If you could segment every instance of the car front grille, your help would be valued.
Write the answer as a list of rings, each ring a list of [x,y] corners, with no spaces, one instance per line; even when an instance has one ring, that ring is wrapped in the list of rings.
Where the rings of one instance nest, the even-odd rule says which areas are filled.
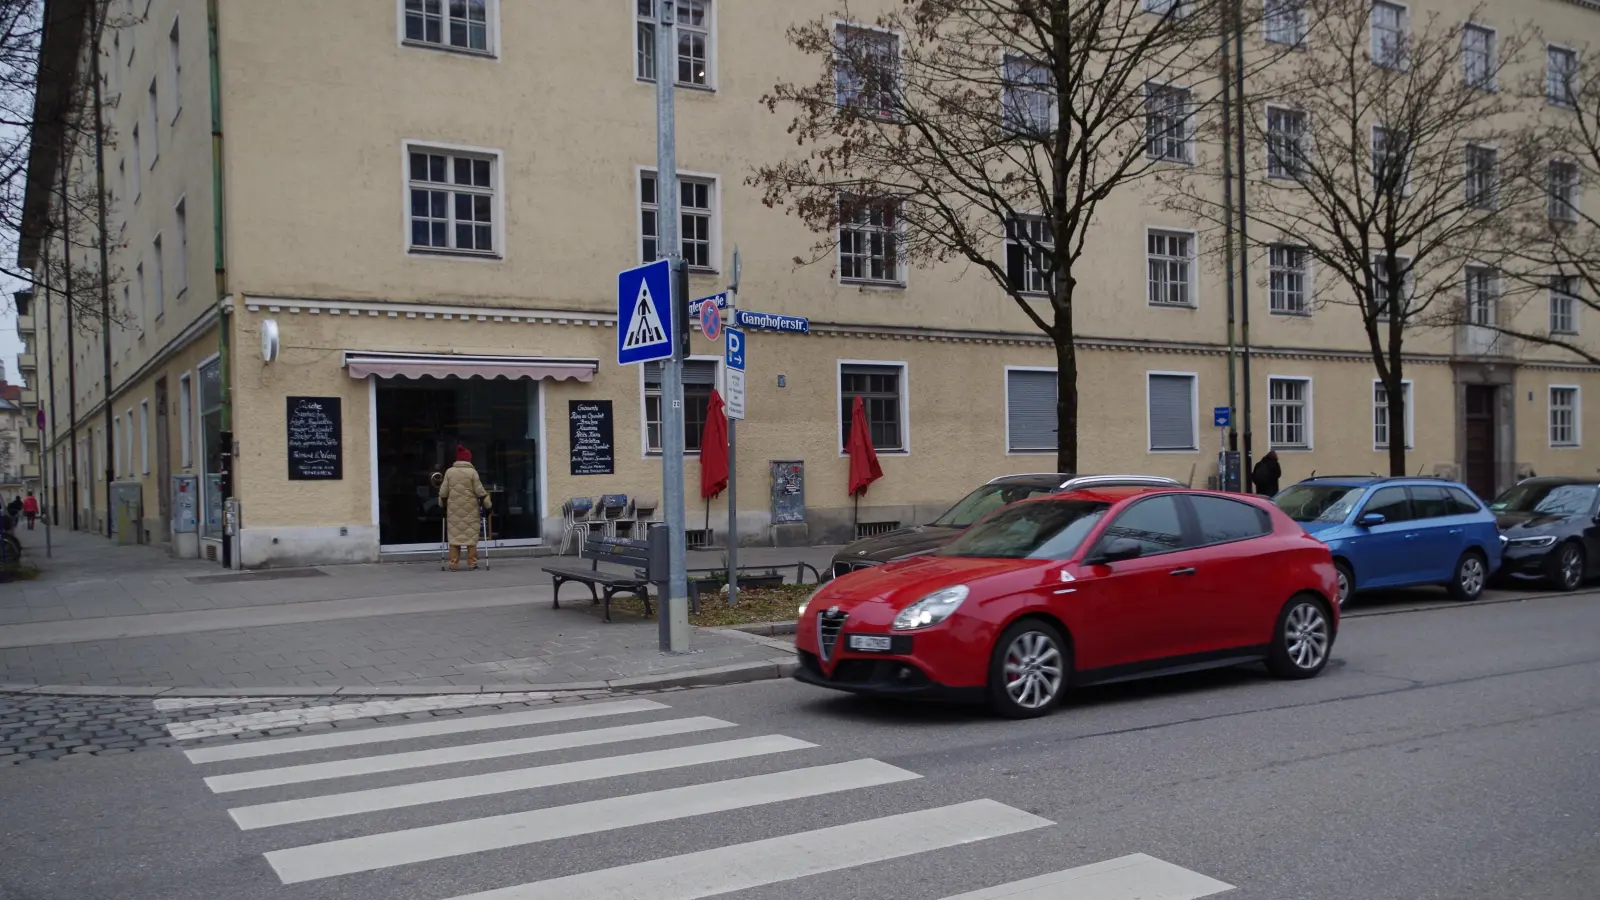
[[[848,614],[829,610],[819,613],[817,620],[819,647],[822,659],[827,661],[832,659],[837,642]]]
[[[861,569],[873,567],[877,563],[863,562],[836,561],[833,565],[833,577],[837,578],[848,574],[853,571]]]

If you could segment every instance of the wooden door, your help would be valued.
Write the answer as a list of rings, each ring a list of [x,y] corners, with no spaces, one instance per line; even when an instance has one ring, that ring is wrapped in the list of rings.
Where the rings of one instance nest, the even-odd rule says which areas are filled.
[[[1468,486],[1486,502],[1494,500],[1498,468],[1496,432],[1496,408],[1497,390],[1496,386],[1470,385],[1466,387],[1465,408],[1465,440],[1466,444],[1465,467],[1465,479]]]

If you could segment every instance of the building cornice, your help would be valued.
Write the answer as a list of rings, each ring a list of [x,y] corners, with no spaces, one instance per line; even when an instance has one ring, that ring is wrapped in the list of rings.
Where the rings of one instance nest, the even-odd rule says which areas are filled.
[[[469,306],[307,298],[287,298],[256,295],[243,295],[241,303],[250,313],[323,315],[378,318],[382,317],[467,322],[488,322],[506,324],[570,325],[596,327],[616,327],[616,316],[612,314],[580,310]]]

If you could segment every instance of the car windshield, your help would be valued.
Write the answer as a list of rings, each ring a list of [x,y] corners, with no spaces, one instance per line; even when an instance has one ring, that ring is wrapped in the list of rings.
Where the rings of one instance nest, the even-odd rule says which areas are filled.
[[[1110,503],[1073,500],[1028,503],[1003,509],[983,519],[936,554],[940,556],[953,557],[1023,559],[1067,559],[1076,551],[1110,507]]]
[[[931,524],[935,526],[955,528],[967,528],[984,516],[1014,502],[1051,493],[1053,488],[1021,484],[990,483],[978,488],[957,503]]]
[[[1290,487],[1274,497],[1274,503],[1297,522],[1313,522],[1336,523],[1344,521],[1359,501],[1364,492],[1363,488],[1337,485],[1301,483]]]
[[[1533,483],[1514,486],[1498,497],[1490,508],[1493,513],[1521,512],[1563,516],[1587,514],[1593,507],[1600,488],[1593,485],[1551,484]]]

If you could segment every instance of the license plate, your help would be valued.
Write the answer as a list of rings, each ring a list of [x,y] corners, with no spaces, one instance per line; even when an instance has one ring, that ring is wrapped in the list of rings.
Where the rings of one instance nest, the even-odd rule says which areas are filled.
[[[891,638],[887,636],[859,635],[850,635],[848,647],[853,650],[882,652],[891,650]]]

